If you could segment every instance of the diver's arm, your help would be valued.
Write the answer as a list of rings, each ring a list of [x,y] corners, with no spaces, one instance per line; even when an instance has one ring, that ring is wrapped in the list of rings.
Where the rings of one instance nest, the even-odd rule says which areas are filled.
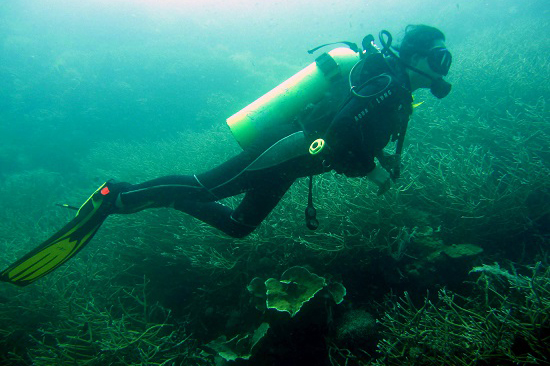
[[[377,193],[379,195],[383,194],[388,191],[391,185],[390,182],[390,174],[383,166],[375,164],[375,157],[379,156],[383,153],[383,149],[387,144],[390,138],[390,136],[375,127],[380,125],[380,122],[384,123],[389,122],[383,119],[371,124],[371,128],[366,131],[362,131],[362,145],[363,152],[361,160],[366,172],[363,176],[377,185],[379,189]]]
[[[370,181],[374,182],[378,186],[378,190],[377,195],[381,195],[385,193],[390,189],[391,185],[391,181],[389,172],[380,166],[376,165],[374,169],[371,172],[367,173],[366,178]]]
[[[324,137],[328,148],[327,159],[331,166],[337,173],[346,175],[348,177],[364,177],[368,172],[373,170],[375,166],[374,159],[365,159],[365,155],[361,143],[360,137],[355,125],[348,118],[339,118],[332,121],[333,128],[330,134]]]

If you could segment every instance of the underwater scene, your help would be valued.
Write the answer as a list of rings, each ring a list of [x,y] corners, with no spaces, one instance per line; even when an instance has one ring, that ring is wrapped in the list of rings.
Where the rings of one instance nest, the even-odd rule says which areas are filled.
[[[0,5],[0,365],[266,365],[283,366],[446,365],[550,365],[550,105],[550,8],[545,0],[434,1],[223,0],[3,0]],[[380,124],[399,119],[405,126],[383,143],[384,152],[364,174],[338,168],[331,132],[343,121],[359,127],[362,120]],[[427,25],[443,32],[429,48],[406,59],[405,44],[408,25]],[[385,60],[381,74],[351,88],[357,65],[368,65],[369,57]],[[336,94],[334,85],[343,85],[345,99],[334,98],[335,109],[308,131],[316,107]],[[267,132],[291,126],[297,128],[270,141]],[[341,117],[348,106],[366,102],[354,117]],[[398,105],[389,102],[412,91],[415,98]],[[357,145],[341,142],[350,156]],[[363,91],[381,84],[383,88],[370,95]],[[391,89],[403,77],[403,88]]]

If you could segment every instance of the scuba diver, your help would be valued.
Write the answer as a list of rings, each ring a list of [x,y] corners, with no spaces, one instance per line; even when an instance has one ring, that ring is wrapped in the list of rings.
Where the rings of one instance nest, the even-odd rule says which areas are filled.
[[[228,119],[229,128],[243,149],[241,153],[211,170],[199,174],[166,176],[137,184],[109,181],[98,188],[80,208],[73,219],[45,242],[0,273],[0,280],[22,286],[29,284],[51,272],[72,257],[89,242],[107,217],[112,214],[128,214],[151,208],[169,207],[185,212],[235,238],[240,238],[249,234],[267,217],[296,179],[310,176],[308,205],[305,212],[307,228],[314,229],[318,226],[312,201],[312,177],[332,170],[350,177],[364,177],[378,185],[378,194],[384,194],[400,173],[400,157],[408,121],[413,109],[412,91],[428,87],[436,98],[445,98],[452,86],[442,78],[448,74],[452,56],[445,46],[445,36],[440,30],[426,25],[409,25],[399,46],[392,46],[392,35],[384,30],[379,33],[381,48],[375,45],[373,35],[365,37],[361,49],[351,42],[337,42],[348,45],[323,54],[312,64]],[[245,193],[238,207],[231,209],[218,200]],[[390,140],[396,143],[396,153],[391,155],[382,151]]]

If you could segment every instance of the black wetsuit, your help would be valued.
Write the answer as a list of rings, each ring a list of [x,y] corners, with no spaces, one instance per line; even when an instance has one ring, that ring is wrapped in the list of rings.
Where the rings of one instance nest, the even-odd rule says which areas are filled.
[[[200,174],[167,176],[127,187],[120,195],[122,206],[116,213],[130,213],[153,207],[171,207],[189,214],[215,227],[232,237],[243,237],[253,231],[266,217],[278,203],[297,178],[320,174],[333,169],[350,177],[364,176],[375,168],[374,157],[386,146],[390,139],[403,132],[412,110],[411,104],[412,100],[408,81],[403,70],[391,63],[382,70],[368,70],[366,63],[357,68],[355,85],[359,86],[368,80],[372,80],[357,90],[364,98],[351,95],[339,100],[339,108],[319,114],[313,110],[286,125],[264,133],[257,144],[211,170]],[[303,154],[287,156],[281,153],[279,161],[264,164],[263,160],[268,160],[266,150],[279,148],[283,139],[287,142],[299,136],[308,143]],[[308,153],[307,148],[312,141],[320,137],[324,138],[328,146],[323,153],[315,156]],[[246,193],[235,211],[217,201],[241,193]],[[380,73],[391,77],[377,77]]]

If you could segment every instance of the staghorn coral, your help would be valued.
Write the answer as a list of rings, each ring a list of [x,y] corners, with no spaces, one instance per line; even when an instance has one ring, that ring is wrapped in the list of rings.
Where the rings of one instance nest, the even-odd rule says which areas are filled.
[[[513,264],[510,271],[503,269],[497,264],[472,268],[471,274],[479,274],[473,288],[474,295],[467,297],[442,289],[438,293],[437,301],[433,302],[428,295],[420,307],[415,305],[407,293],[399,300],[391,300],[386,304],[387,310],[380,323],[384,337],[378,344],[378,350],[382,357],[374,363],[379,365],[445,364],[472,365],[481,362],[508,362],[526,364],[535,364],[547,362],[550,358],[547,346],[550,341],[550,267],[539,262],[524,269],[527,274],[519,274]]]

